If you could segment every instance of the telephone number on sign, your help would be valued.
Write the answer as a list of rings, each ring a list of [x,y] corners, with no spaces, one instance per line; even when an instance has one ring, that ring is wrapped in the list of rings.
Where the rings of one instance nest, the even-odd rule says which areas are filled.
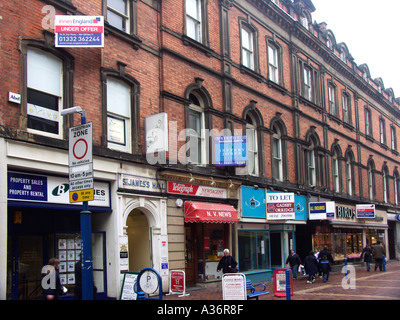
[[[61,44],[101,44],[101,35],[97,34],[59,34],[58,37],[58,43]]]

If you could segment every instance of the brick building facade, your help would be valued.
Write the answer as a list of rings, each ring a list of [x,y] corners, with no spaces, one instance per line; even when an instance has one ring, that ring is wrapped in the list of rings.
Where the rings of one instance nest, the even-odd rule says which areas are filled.
[[[329,245],[339,262],[345,256],[354,258],[367,243],[383,240],[392,259],[399,256],[399,230],[394,217],[398,212],[400,177],[398,169],[399,101],[391,88],[385,88],[382,78],[372,79],[367,64],[356,65],[345,43],[337,43],[334,34],[325,23],[312,23],[312,14],[316,9],[310,0],[242,1],[221,0],[127,1],[32,0],[21,3],[4,2],[1,21],[0,124],[1,173],[0,194],[1,215],[0,274],[7,286],[0,286],[0,298],[30,298],[40,284],[33,274],[49,258],[63,251],[62,241],[79,240],[79,220],[67,221],[66,215],[74,217],[74,210],[69,204],[10,197],[10,178],[46,177],[49,187],[68,175],[68,128],[80,121],[76,116],[60,117],[60,109],[81,105],[93,125],[94,177],[109,197],[92,209],[98,213],[93,214],[95,284],[108,297],[119,297],[121,273],[128,270],[135,271],[150,265],[162,274],[164,289],[168,287],[168,270],[181,269],[186,271],[188,283],[211,282],[221,276],[213,270],[222,248],[229,247],[239,262],[240,269],[250,276],[268,277],[274,267],[283,266],[289,248],[294,248],[303,255],[314,246]],[[52,21],[55,14],[98,15],[105,18],[105,48],[55,48]],[[269,192],[293,193],[306,204],[298,206],[305,216],[294,220],[267,220],[265,216],[245,215],[245,188],[256,194],[261,190]],[[236,135],[247,135],[249,163],[246,168],[218,167],[214,165],[214,136],[203,135],[202,130],[215,129],[219,136],[226,128]],[[167,113],[169,125],[167,162],[150,165],[146,156],[145,117],[161,113]],[[308,202],[323,202],[334,201],[337,207],[354,208],[358,204],[376,204],[376,218],[367,220],[337,217],[330,221],[307,221]],[[240,223],[190,223],[181,200],[185,203],[207,202],[237,208]],[[195,193],[180,193],[170,189],[174,183],[186,188],[201,187],[209,192],[222,191],[223,197],[200,197]],[[31,105],[43,107],[43,101],[51,106],[53,120],[45,119]],[[9,102],[9,92],[20,94],[21,103]],[[53,221],[41,229],[34,223],[31,230],[25,223]],[[66,284],[73,286],[72,272],[66,272]],[[184,149],[196,140],[196,152]],[[186,135],[178,137],[182,129],[193,129]],[[21,272],[23,265],[31,265],[25,272]]]

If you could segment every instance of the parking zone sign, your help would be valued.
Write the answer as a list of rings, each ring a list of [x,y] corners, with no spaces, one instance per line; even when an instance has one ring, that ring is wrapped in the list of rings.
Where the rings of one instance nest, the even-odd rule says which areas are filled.
[[[69,174],[70,196],[70,203],[89,201],[94,200],[94,192],[92,148],[92,137],[93,127],[91,122],[87,124],[83,124],[69,129]]]

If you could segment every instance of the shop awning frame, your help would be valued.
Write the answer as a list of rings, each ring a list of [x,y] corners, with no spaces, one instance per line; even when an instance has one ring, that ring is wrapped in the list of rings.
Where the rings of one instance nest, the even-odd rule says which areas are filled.
[[[239,221],[238,211],[232,206],[223,204],[210,203],[202,202],[186,201],[184,206],[184,210],[185,222],[190,222],[213,223],[238,223]]]

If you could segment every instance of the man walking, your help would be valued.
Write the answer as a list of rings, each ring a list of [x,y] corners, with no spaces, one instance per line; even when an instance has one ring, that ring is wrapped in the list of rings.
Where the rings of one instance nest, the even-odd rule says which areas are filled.
[[[379,240],[378,240],[376,244],[375,246],[374,244],[372,251],[372,255],[375,261],[375,271],[376,271],[378,266],[379,266],[379,270],[382,271],[383,255],[385,254],[385,250],[383,246],[381,244]]]
[[[297,274],[298,268],[301,263],[301,261],[299,255],[292,249],[291,248],[289,256],[287,257],[286,264],[289,264],[292,271],[292,275],[294,280],[298,279],[297,278]]]

